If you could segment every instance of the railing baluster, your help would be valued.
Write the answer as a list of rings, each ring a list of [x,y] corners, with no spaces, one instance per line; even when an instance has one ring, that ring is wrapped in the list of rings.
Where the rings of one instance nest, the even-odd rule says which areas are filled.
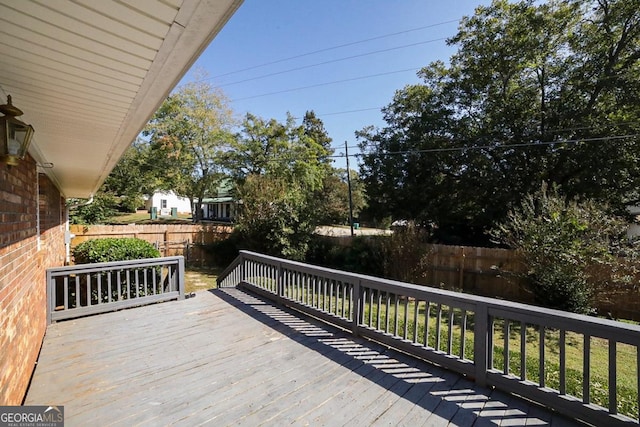
[[[591,339],[590,335],[584,334],[583,357],[583,403],[588,404],[590,403],[590,343]]]
[[[526,381],[526,323],[521,321],[520,328],[520,378],[522,381]]]
[[[540,326],[539,343],[539,383],[540,387],[545,387],[545,367],[546,363],[545,356],[545,338],[546,330],[544,326]]]
[[[448,328],[448,343],[447,354],[450,355],[452,354],[453,337],[454,317],[454,308],[451,306],[449,306]]]
[[[102,298],[102,274],[98,273],[96,277],[97,281],[97,304],[101,304],[103,303]]]
[[[348,317],[345,312],[345,308],[346,298],[347,297],[346,292],[347,287],[345,282],[343,280],[341,283],[342,298],[341,305],[341,317],[344,318],[348,318]]]
[[[85,278],[86,280],[86,306],[91,306],[91,276],[90,274],[86,274]]]
[[[418,338],[418,326],[419,318],[418,320],[419,312],[419,300],[415,299],[414,302],[414,327],[413,342],[417,344]]]
[[[353,283],[349,283],[348,286],[348,310],[349,318],[352,320],[354,317],[354,311],[353,307],[354,307],[353,301],[354,295],[354,290],[355,286]]]
[[[113,290],[112,285],[113,287],[112,280],[112,273],[110,272],[108,272],[106,278],[107,276],[107,287],[108,291],[107,300],[110,304],[112,301],[112,294]],[[154,281],[155,279],[155,273],[154,275]]]
[[[429,335],[429,330],[430,312],[431,304],[429,301],[425,301],[425,322],[424,341],[424,345],[425,347],[429,347],[428,339]]]
[[[461,330],[461,334],[460,353],[459,355],[460,359],[465,359],[466,341],[467,316],[467,313],[466,309],[462,309]]]
[[[124,298],[122,297],[124,296],[121,287],[121,270],[117,270],[116,276],[117,284],[117,301],[119,301]]]
[[[127,298],[127,299],[131,299],[130,288],[130,271],[128,270],[126,270],[125,274],[126,280]],[[170,279],[170,274],[169,277]]]
[[[406,295],[404,298],[404,328],[403,339],[407,340],[408,334],[408,319],[409,303],[409,299]]]
[[[385,304],[385,330],[384,328],[385,333],[389,333],[389,328],[390,308],[390,299],[392,294],[386,291],[385,295],[386,299]]]
[[[140,296],[139,287],[140,289],[139,278],[139,270],[136,270],[133,272],[135,276],[135,287],[136,293],[135,291],[136,298],[139,298]]]
[[[488,329],[487,330],[487,350],[486,348],[487,356],[487,369],[494,369],[494,342],[495,324],[495,320],[493,316],[489,316],[487,320]],[[478,319],[476,316],[476,324],[481,321],[484,319]],[[474,353],[478,353],[477,348]],[[477,335],[474,340],[478,339]],[[477,357],[477,355],[474,356]]]
[[[366,289],[368,293],[369,305],[368,326],[372,328],[373,323],[372,322],[372,318],[374,305],[373,301],[374,303],[373,297],[374,299],[373,290],[370,288],[366,288]]]
[[[566,394],[566,331],[561,328],[559,338],[559,368],[560,372],[559,387],[559,392],[562,396]]]
[[[399,299],[397,294],[395,294],[395,304],[394,323],[394,336],[398,336],[398,325],[399,305]]]
[[[436,342],[435,348],[438,352],[440,350],[441,340],[441,322],[442,304],[438,303],[437,307],[436,326]]]
[[[609,339],[608,345],[609,349],[609,385],[608,383],[609,391],[609,414],[617,414],[617,354],[616,343],[613,339]]]
[[[64,310],[68,310],[69,308],[69,276],[64,276],[63,281],[64,302]]]
[[[509,375],[509,361],[510,357],[509,350],[510,326],[510,321],[505,317],[503,327],[504,341],[503,350],[504,348],[503,367],[503,371],[505,375]]]
[[[378,290],[377,295],[377,301],[376,320],[376,330],[380,330],[380,326],[381,320],[380,311],[382,300],[382,292]]]

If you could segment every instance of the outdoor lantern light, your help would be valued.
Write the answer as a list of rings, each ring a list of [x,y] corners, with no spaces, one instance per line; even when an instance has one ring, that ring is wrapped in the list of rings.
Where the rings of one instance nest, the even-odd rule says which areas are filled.
[[[17,165],[19,160],[23,159],[26,155],[34,131],[33,127],[15,118],[23,114],[21,110],[12,105],[11,95],[7,95],[7,104],[0,105],[0,112],[4,114],[0,119],[0,160],[5,163],[13,166]]]

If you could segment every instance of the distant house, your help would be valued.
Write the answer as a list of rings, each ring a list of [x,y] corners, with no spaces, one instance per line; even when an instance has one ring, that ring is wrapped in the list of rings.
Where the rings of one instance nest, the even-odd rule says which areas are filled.
[[[202,218],[206,220],[211,220],[229,222],[231,222],[235,219],[236,205],[232,192],[233,185],[231,180],[224,180],[218,187],[216,197],[207,197],[202,199]]]
[[[177,208],[177,213],[184,214],[191,214],[191,203],[189,199],[184,197],[178,196],[173,191],[169,191],[165,192],[157,192],[150,196],[145,202],[145,209],[150,210],[155,207],[159,216],[170,216],[172,208]]]

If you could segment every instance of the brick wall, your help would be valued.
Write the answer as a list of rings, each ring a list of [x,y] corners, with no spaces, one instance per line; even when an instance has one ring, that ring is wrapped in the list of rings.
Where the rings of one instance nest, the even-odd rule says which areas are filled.
[[[22,403],[42,342],[46,326],[46,301],[45,270],[49,267],[62,265],[64,261],[64,201],[56,188],[46,176],[37,173],[35,162],[29,157],[17,166],[10,167],[0,163],[0,350],[0,405],[14,405]]]

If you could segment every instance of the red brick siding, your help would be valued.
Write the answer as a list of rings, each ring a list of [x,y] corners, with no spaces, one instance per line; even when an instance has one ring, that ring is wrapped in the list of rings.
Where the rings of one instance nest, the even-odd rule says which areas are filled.
[[[17,166],[9,167],[0,163],[0,350],[0,405],[16,405],[22,402],[34,367],[46,328],[46,297],[45,270],[49,267],[62,265],[64,260],[64,204],[59,192],[46,176],[38,175],[34,161],[28,158]],[[40,240],[38,236],[38,211],[40,215]]]

